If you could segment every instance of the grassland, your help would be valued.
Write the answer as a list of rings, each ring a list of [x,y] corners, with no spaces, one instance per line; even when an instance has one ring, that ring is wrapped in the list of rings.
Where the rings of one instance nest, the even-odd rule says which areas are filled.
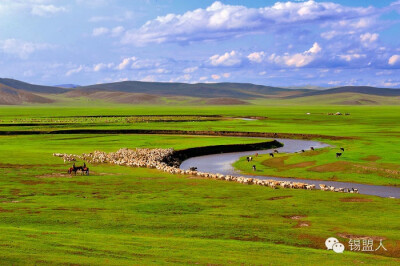
[[[219,144],[246,143],[258,141],[250,138],[160,135],[114,135],[78,134],[48,135],[32,135],[0,136],[0,258],[1,264],[102,264],[117,265],[175,263],[180,264],[196,263],[203,264],[316,264],[337,265],[362,263],[367,264],[398,265],[400,261],[399,200],[360,195],[283,189],[273,190],[269,188],[161,173],[155,170],[105,165],[91,165],[92,175],[71,177],[65,174],[67,166],[58,158],[50,156],[54,152],[79,153],[97,150],[114,151],[122,147],[172,147],[176,149]],[[367,107],[334,106],[290,107],[243,106],[239,107],[132,107],[111,105],[104,107],[73,107],[67,108],[45,107],[0,107],[0,131],[28,130],[28,131],[89,128],[104,129],[158,129],[246,131],[315,134],[350,137],[344,140],[319,139],[334,146],[321,151],[289,155],[279,155],[276,162],[264,157],[256,158],[261,170],[268,174],[360,182],[372,184],[399,185],[398,175],[383,175],[381,169],[398,169],[399,165],[400,107],[389,106]],[[324,240],[333,235],[344,243],[357,236],[369,236],[377,241],[382,238],[388,251],[335,253],[325,250]],[[334,171],[310,171],[310,167],[326,165],[338,162],[334,155],[339,146],[347,149],[340,161],[345,164],[359,164],[380,169],[376,171],[354,172],[351,167]],[[176,121],[176,117],[160,119],[142,119],[125,120],[134,115],[221,115],[216,119],[193,117]],[[325,114],[338,111],[351,113],[351,116],[329,116]],[[247,116],[257,116],[266,118],[252,121],[235,119]],[[315,161],[313,165],[292,168],[287,166],[311,161]],[[124,116],[103,118],[82,118],[81,116]],[[22,122],[33,125],[21,126],[11,124]]]

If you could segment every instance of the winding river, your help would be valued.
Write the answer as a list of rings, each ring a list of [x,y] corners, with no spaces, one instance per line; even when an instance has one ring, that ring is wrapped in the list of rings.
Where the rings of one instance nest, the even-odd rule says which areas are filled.
[[[369,185],[354,183],[344,182],[326,181],[306,179],[283,178],[263,176],[247,175],[242,174],[233,168],[232,164],[240,158],[240,157],[247,156],[257,153],[264,154],[272,152],[272,150],[260,150],[256,151],[237,152],[216,154],[194,157],[188,159],[182,162],[180,169],[189,169],[189,167],[196,166],[200,172],[217,173],[227,175],[242,176],[263,179],[268,179],[284,181],[302,182],[315,185],[318,189],[320,184],[325,184],[331,186],[338,187],[357,188],[360,194],[373,195],[383,197],[389,197],[400,198],[400,187],[384,186]],[[303,150],[308,150],[312,147],[316,148],[321,148],[328,147],[329,145],[321,142],[305,140],[283,139],[278,139],[276,140],[284,144],[284,146],[277,149],[281,152],[288,153],[293,153]]]

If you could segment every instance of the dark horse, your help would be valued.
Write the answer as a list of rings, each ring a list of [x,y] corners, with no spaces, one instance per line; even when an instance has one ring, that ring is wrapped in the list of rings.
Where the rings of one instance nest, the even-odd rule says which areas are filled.
[[[86,167],[82,166],[76,166],[74,165],[73,167],[69,168],[68,173],[69,174],[75,173],[73,174],[76,175],[77,171],[81,171],[82,175],[89,175],[89,168],[85,166]]]

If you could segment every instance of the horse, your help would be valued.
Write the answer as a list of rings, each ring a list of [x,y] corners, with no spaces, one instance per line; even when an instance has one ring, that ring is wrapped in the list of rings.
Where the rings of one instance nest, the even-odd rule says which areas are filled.
[[[81,171],[82,175],[89,175],[89,169],[90,168],[81,166],[77,166],[73,165],[75,166],[69,168],[68,170],[68,174],[70,174],[74,173],[75,177],[77,173],[77,171]]]

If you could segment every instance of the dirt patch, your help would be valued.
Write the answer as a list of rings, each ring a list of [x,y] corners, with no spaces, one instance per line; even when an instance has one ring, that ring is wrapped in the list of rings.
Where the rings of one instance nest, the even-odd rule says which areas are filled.
[[[277,197],[273,197],[266,199],[269,200],[277,200],[281,199],[290,198],[294,196],[279,196]]]
[[[329,152],[328,151],[327,149],[320,149],[318,150],[313,150],[307,151],[301,154],[304,158],[305,157],[313,156],[325,153]]]
[[[13,210],[4,209],[0,207],[0,213],[11,212],[13,212]]]
[[[304,218],[308,217],[304,215],[293,215],[291,216],[282,216],[285,218],[295,220],[299,220],[303,218]]]
[[[362,158],[361,159],[365,161],[376,161],[381,159],[381,157],[376,155],[369,155],[369,156]]]
[[[373,239],[375,241],[383,240],[387,240],[387,238],[386,237],[378,236],[371,236],[355,235],[348,233],[337,233],[338,236],[347,239]]]
[[[286,165],[285,160],[289,158],[289,156],[284,156],[280,157],[277,157],[270,159],[265,160],[261,163],[265,166],[277,169],[278,171],[282,171],[287,170],[298,168],[303,168],[315,165],[316,162],[314,161],[309,161],[292,164],[287,164]]]
[[[373,202],[373,200],[371,199],[362,198],[358,197],[351,197],[349,198],[341,198],[340,201],[343,202]]]
[[[294,226],[294,228],[309,227],[311,226],[311,222],[307,221],[299,221],[297,225]]]

